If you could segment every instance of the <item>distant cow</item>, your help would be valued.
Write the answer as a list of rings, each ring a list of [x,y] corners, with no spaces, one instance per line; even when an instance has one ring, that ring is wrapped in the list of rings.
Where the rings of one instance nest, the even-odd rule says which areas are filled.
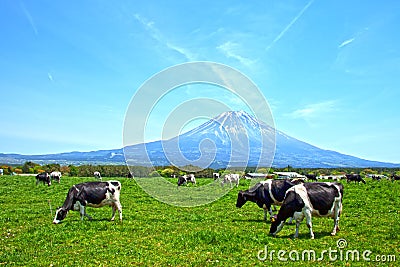
[[[215,180],[220,178],[220,177],[219,173],[213,173],[213,179]]]
[[[237,188],[239,185],[240,179],[240,175],[238,174],[228,174],[224,176],[224,178],[221,183],[221,186],[224,186],[224,184],[229,183],[232,188],[232,186],[233,183],[237,185],[236,186]]]
[[[306,176],[308,180],[317,181],[317,175],[313,174],[305,174],[305,176]]]
[[[99,171],[95,171],[94,173],[94,177],[100,180],[101,182],[102,178],[101,175]]]
[[[67,213],[71,210],[79,211],[81,216],[82,221],[85,215],[89,220],[93,220],[85,211],[86,206],[98,208],[98,207],[102,207],[107,205],[112,207],[112,216],[111,221],[113,221],[115,217],[116,209],[119,213],[120,221],[122,221],[122,207],[120,201],[121,182],[115,181],[100,182],[96,181],[97,182],[87,182],[74,185],[70,188],[63,206],[57,209],[55,215],[53,222],[55,224],[59,223],[66,217]]]
[[[312,229],[312,224],[311,219],[313,215],[319,217],[332,217],[334,220],[334,226],[331,235],[335,235],[338,230],[339,232],[339,219],[342,209],[343,185],[339,183],[321,183],[307,183],[296,185],[288,190],[282,205],[277,215],[273,217],[270,229],[270,234],[276,236],[277,233],[281,231],[287,219],[292,218],[296,220],[296,229],[294,238],[298,238],[299,226],[304,217],[306,218],[308,229],[309,227],[311,239],[315,238]]]
[[[293,186],[299,184],[303,182],[302,180],[292,180],[287,179],[277,180],[269,179],[271,180],[262,181],[258,183],[254,186],[248,190],[245,191],[239,190],[236,207],[240,208],[248,201],[256,203],[259,207],[264,209],[264,220],[266,220],[266,213],[268,209],[271,219],[273,215],[271,205],[280,206],[284,199],[287,190]]]
[[[188,175],[179,176],[178,179],[178,186],[185,185],[186,183],[186,186],[188,182],[191,182],[192,184],[196,184],[195,176],[192,174],[190,174]]]
[[[61,174],[62,173],[58,171],[54,171],[50,173],[50,175],[51,179],[57,181],[59,184],[60,182]]]
[[[345,174],[347,181],[348,182],[354,181],[355,183],[358,182],[356,183],[363,182],[365,185],[366,183],[366,181],[362,178],[360,174]]]
[[[380,181],[382,178],[382,176],[376,175],[372,175],[371,178],[376,181]]]
[[[133,178],[133,176],[131,172],[127,172],[129,173],[125,176],[128,178]]]
[[[399,180],[400,180],[400,175],[393,174],[392,173],[391,178],[392,181]]]
[[[0,168],[0,175],[3,175],[4,171],[4,170]]]
[[[37,186],[40,182],[44,182],[42,183],[49,185],[47,186],[51,186],[51,180],[50,175],[46,172],[42,172],[44,173],[41,173],[37,175],[36,176],[36,184]]]

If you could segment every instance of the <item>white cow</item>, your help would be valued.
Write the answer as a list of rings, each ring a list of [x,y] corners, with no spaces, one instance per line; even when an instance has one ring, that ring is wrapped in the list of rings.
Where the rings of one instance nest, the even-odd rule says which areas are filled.
[[[101,182],[102,178],[101,175],[99,171],[95,171],[94,173],[94,177],[100,180]]]
[[[229,183],[232,188],[232,183],[236,183],[236,187],[238,187],[240,179],[240,175],[238,174],[227,174],[226,176],[225,174],[223,181],[221,182],[221,186],[224,186],[224,184]]]
[[[50,173],[50,175],[51,179],[57,181],[59,184],[60,182],[61,176],[61,172],[57,171],[54,171]]]
[[[0,169],[0,175],[3,175],[3,171],[4,173],[3,169]]]

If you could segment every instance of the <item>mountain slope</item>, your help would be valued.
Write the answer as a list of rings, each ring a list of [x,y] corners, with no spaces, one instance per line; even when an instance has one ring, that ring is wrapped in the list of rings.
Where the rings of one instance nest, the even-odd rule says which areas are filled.
[[[123,149],[105,150],[86,152],[73,152],[56,154],[38,155],[0,154],[0,163],[19,164],[29,160],[41,163],[79,164],[122,164],[126,162],[131,165],[155,165],[162,166],[174,164],[178,166],[193,165],[202,167],[223,168],[230,166],[269,166],[273,160],[273,167],[284,167],[288,165],[296,167],[400,167],[400,164],[370,161],[332,151],[319,148],[291,137],[273,128],[242,111],[226,112],[191,130],[176,137],[166,140],[128,146]]]

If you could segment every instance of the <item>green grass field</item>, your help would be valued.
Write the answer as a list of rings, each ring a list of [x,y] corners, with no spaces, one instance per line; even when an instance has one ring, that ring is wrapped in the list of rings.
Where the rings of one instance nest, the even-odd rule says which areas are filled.
[[[187,208],[172,206],[159,202],[146,194],[134,181],[123,178],[115,178],[122,183],[121,202],[123,206],[123,222],[110,222],[111,208],[87,208],[87,212],[95,219],[81,221],[79,213],[71,211],[60,225],[52,225],[55,209],[63,204],[70,185],[95,179],[63,177],[61,183],[48,187],[42,184],[35,186],[35,177],[0,176],[0,265],[11,266],[263,266],[292,265],[343,266],[400,266],[400,183],[387,181],[376,182],[368,180],[366,185],[349,184],[345,182],[343,209],[340,223],[341,231],[334,237],[329,235],[333,225],[333,219],[313,218],[313,228],[316,240],[310,240],[308,229],[303,221],[298,239],[291,238],[294,233],[295,225],[286,225],[275,239],[268,235],[270,223],[263,222],[263,212],[253,203],[248,203],[240,209],[235,208],[237,192],[248,188],[248,181],[241,181],[239,188],[235,188],[216,202],[203,206]],[[305,250],[313,250],[316,254],[316,261],[301,258]],[[339,239],[346,239],[347,247],[338,250],[337,243]],[[372,252],[367,255],[370,261],[365,261],[362,257],[362,253],[367,250]],[[278,250],[286,251],[280,258],[286,258],[287,262],[281,261],[278,257]],[[265,261],[258,260],[257,254],[263,257],[267,247],[267,257]],[[347,252],[357,250],[361,260],[356,260],[356,255]],[[198,179],[200,184],[207,184],[210,179]],[[299,261],[293,261],[297,254],[299,255]],[[328,258],[330,249],[332,259]],[[271,250],[275,250],[271,257]]]

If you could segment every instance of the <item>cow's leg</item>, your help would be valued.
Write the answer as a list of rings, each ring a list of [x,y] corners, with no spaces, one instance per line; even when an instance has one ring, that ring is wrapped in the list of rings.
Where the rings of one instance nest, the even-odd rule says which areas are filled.
[[[334,225],[333,229],[331,233],[332,236],[336,235],[337,231],[340,231],[339,226],[339,222],[341,210],[341,203],[339,202],[340,203],[335,203],[334,221]]]
[[[311,211],[307,210],[305,213],[306,221],[308,229],[309,227],[310,235],[311,239],[314,239],[314,234],[312,230],[312,221],[311,217],[312,219]]]
[[[271,207],[270,205],[268,211],[270,215],[270,220],[273,216],[272,205]],[[265,212],[266,214],[266,210],[264,210],[264,213],[266,216]],[[266,217],[265,215],[265,219],[266,221]]]
[[[120,202],[116,202],[112,204],[112,209],[113,209],[111,221],[114,221],[115,217],[116,210],[118,210],[119,214],[120,221],[122,221],[122,206]]]
[[[81,220],[85,219],[84,218],[85,215],[89,220],[92,220],[92,217],[87,214],[85,210],[85,206],[81,205],[79,205],[80,214],[81,216]]]
[[[288,223],[288,224],[292,224],[293,222],[293,217],[290,217]]]
[[[119,202],[115,203],[119,213],[119,217],[121,222],[122,222],[122,206],[120,202],[118,201]]]
[[[112,203],[111,207],[112,205],[112,216],[111,221],[114,221],[115,217],[116,210],[117,208],[116,203]]]
[[[294,236],[294,238],[297,238],[298,237],[299,229],[300,224],[304,218],[304,216],[303,212],[295,212],[293,216],[292,218],[291,216],[291,220],[293,220],[293,217],[296,221],[296,228]]]

